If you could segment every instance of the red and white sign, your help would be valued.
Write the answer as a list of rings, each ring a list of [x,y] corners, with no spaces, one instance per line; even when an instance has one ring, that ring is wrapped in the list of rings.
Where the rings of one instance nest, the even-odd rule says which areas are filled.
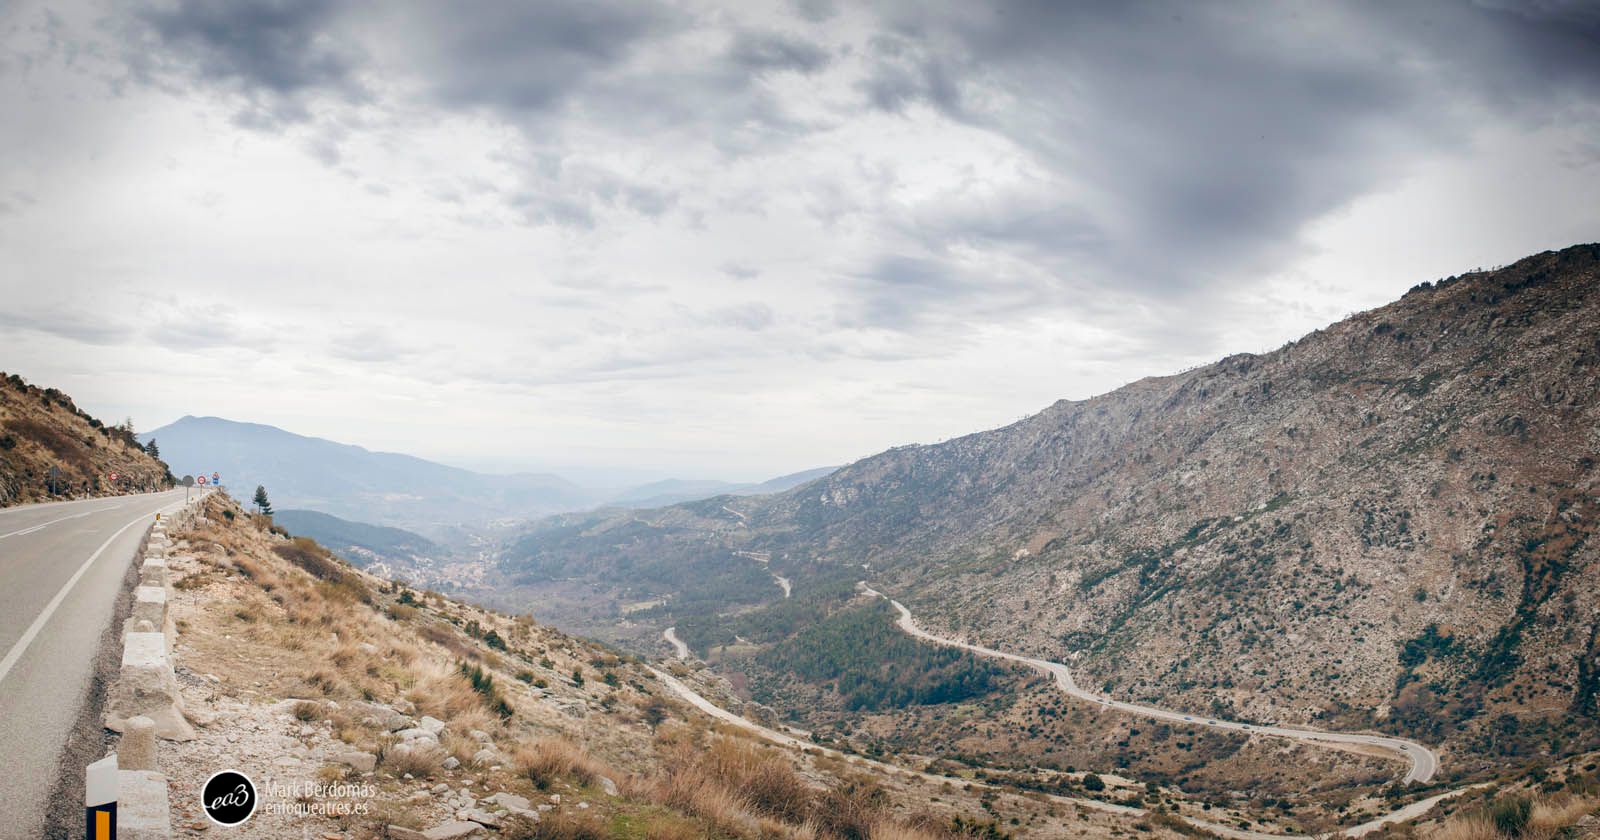
[[[207,479],[205,475],[201,475],[196,478],[196,483],[203,486],[207,484]]]
[[[118,474],[115,472],[110,472],[108,477],[111,482],[114,482],[118,480]]]

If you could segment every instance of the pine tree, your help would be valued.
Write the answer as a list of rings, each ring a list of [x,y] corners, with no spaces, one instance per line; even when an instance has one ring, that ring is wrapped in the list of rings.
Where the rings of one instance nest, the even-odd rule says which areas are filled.
[[[263,485],[258,485],[255,491],[253,502],[262,514],[270,516],[273,512],[268,497],[266,489]]]
[[[147,454],[153,457],[159,458],[160,452],[156,440],[152,438],[144,447]]]

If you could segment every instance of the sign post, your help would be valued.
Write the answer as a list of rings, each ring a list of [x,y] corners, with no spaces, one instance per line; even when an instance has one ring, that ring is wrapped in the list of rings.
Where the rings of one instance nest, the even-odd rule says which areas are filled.
[[[112,754],[88,766],[85,781],[85,793],[86,837],[90,840],[115,840],[118,791],[118,771],[117,756]]]

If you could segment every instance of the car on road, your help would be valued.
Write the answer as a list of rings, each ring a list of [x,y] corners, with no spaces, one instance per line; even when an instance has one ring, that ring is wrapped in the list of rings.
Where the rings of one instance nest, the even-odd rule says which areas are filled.
[[[1184,716],[1183,720],[1188,721],[1193,721],[1193,718],[1189,716]]]

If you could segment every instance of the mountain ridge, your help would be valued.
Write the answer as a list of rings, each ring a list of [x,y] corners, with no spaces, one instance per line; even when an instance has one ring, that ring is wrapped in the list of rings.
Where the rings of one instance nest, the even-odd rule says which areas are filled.
[[[481,526],[606,505],[650,506],[729,493],[747,494],[782,489],[826,470],[805,471],[759,483],[663,482],[619,494],[583,486],[551,473],[523,472],[504,474],[481,473],[402,453],[373,450],[357,445],[294,433],[276,426],[211,416],[184,415],[179,420],[138,436],[143,441],[155,440],[180,473],[219,474],[224,482],[242,488],[243,495],[258,484],[266,486],[276,507],[314,510],[349,520],[418,531],[435,540],[449,540],[459,525]]]
[[[1403,296],[1262,354],[1235,354],[1187,372],[1143,379],[1089,400],[1059,401],[1016,423],[937,444],[891,448],[786,494],[733,502],[737,516],[702,501],[663,509],[646,518],[564,516],[506,549],[501,581],[543,595],[557,576],[603,582],[627,574],[629,599],[666,598],[659,618],[699,651],[752,635],[756,618],[786,609],[746,558],[757,555],[794,582],[795,597],[827,582],[868,577],[952,636],[997,640],[1032,656],[1075,660],[1090,682],[1123,698],[1284,722],[1312,722],[1445,741],[1460,773],[1592,740],[1597,673],[1594,523],[1600,516],[1594,463],[1600,459],[1600,298],[1600,246],[1590,244],[1534,255],[1501,269],[1419,284]],[[1494,728],[1507,714],[1524,722],[1508,737]],[[608,629],[594,609],[571,617]],[[728,607],[707,607],[713,589]]]

